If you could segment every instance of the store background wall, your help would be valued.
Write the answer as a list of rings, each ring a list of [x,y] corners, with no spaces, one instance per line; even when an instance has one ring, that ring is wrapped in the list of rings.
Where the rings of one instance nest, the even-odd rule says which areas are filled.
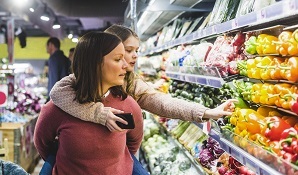
[[[45,62],[49,57],[49,55],[46,51],[46,43],[49,37],[27,37],[27,45],[25,48],[21,48],[20,45],[19,40],[15,37],[14,50],[15,63],[29,63],[33,66],[34,70],[34,73],[38,74],[42,72]],[[67,39],[61,40],[61,49],[67,57],[68,55],[70,47],[71,48],[76,46],[76,43],[74,43],[70,40],[66,38]],[[7,57],[8,53],[7,52],[7,45],[5,44],[0,44],[0,58]]]

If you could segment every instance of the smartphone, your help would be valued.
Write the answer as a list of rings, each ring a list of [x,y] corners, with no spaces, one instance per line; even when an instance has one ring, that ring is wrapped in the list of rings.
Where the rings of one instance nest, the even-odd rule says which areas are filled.
[[[135,125],[132,113],[122,113],[120,114],[114,114],[117,116],[128,122],[128,124],[126,125],[120,122],[116,121],[117,124],[120,128],[125,129],[134,129],[135,127]]]

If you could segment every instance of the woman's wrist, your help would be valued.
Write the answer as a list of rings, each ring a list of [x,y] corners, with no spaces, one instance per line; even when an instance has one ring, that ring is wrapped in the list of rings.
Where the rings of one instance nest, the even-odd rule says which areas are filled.
[[[201,119],[202,121],[202,122],[210,119],[210,110],[212,109],[206,108]]]

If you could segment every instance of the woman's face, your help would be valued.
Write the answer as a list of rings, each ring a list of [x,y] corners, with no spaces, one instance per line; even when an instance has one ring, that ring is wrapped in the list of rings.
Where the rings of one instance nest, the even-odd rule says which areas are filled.
[[[124,46],[121,42],[117,47],[104,57],[104,59],[102,67],[102,82],[103,90],[104,92],[108,90],[111,87],[119,85],[123,85],[124,81],[124,79],[128,65],[124,58],[125,51]]]
[[[138,52],[137,54],[139,47],[139,39],[138,39],[133,36],[131,36],[123,42],[125,49],[125,59],[128,64],[126,71],[130,72],[134,71],[134,67],[136,63],[138,56]]]

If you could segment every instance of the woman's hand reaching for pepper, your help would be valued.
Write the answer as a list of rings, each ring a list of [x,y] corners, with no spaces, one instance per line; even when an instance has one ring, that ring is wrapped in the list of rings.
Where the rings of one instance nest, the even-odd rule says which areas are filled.
[[[123,129],[122,129],[117,125],[116,121],[120,122],[126,125],[129,124],[126,121],[121,118],[116,116],[117,115],[113,115],[116,114],[123,113],[123,111],[117,109],[111,108],[109,106],[109,111],[107,115],[107,118],[105,126],[112,132],[117,131],[121,132],[125,130]]]
[[[222,117],[223,116],[232,115],[232,111],[233,112],[235,107],[234,102],[236,103],[239,101],[235,99],[230,99],[213,109],[207,109],[204,114],[203,118],[206,119],[217,119]]]

